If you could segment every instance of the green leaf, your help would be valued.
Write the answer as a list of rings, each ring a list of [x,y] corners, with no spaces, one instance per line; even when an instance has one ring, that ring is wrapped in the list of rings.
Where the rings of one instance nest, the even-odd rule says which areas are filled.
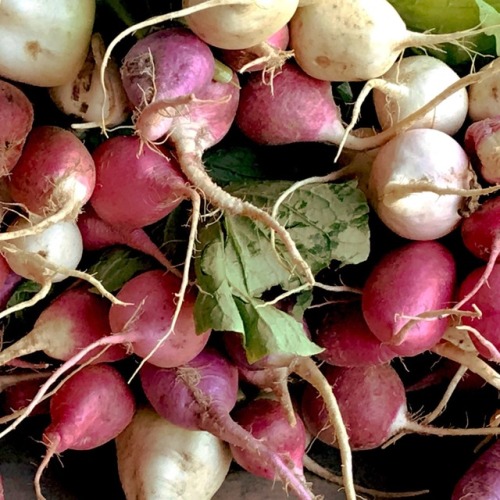
[[[99,260],[92,265],[87,271],[96,277],[109,292],[114,292],[118,290],[130,279],[141,272],[148,270],[152,268],[152,264],[150,259],[128,248],[115,247],[100,254]]]
[[[479,9],[479,15],[481,26],[486,27],[490,26],[493,28],[484,32],[487,35],[494,36],[496,45],[496,56],[500,55],[500,13],[492,6],[482,0],[475,0],[476,3]]]
[[[283,353],[308,356],[320,352],[320,348],[305,337],[301,319],[312,299],[311,290],[299,294],[291,315],[269,304],[264,305],[263,294],[272,289],[293,290],[301,283],[283,245],[277,240],[276,249],[272,246],[269,229],[264,225],[242,216],[225,216],[204,226],[198,234],[199,242],[195,268],[199,292],[195,307],[195,317],[198,332],[210,329],[243,333],[249,359],[256,360],[268,354]],[[303,187],[294,193],[284,202],[279,211],[279,220],[286,226],[304,257],[316,272],[328,266],[335,258],[340,264],[361,262],[369,256],[368,205],[353,181],[341,184],[320,184]],[[265,209],[270,209],[279,195],[292,184],[282,181],[257,182],[230,185],[230,192]]]

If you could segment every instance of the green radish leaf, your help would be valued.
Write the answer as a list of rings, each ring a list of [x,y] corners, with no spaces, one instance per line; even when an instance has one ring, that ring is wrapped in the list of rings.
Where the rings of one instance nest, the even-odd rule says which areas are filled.
[[[289,290],[293,292],[301,283],[283,245],[278,238],[273,248],[269,228],[242,216],[226,216],[203,226],[198,235],[199,242],[195,268],[199,292],[195,307],[195,318],[198,332],[209,328],[222,331],[235,331],[243,334],[249,359],[256,360],[268,354],[280,352],[306,356],[318,353],[321,349],[305,337],[301,321],[304,312],[313,298],[310,290],[300,294],[290,315],[264,302],[263,295],[269,291]],[[302,255],[316,274],[336,260],[339,265],[362,262],[369,256],[368,206],[365,199],[352,180],[346,183],[303,186],[286,199],[280,207],[278,219],[289,231]],[[276,200],[293,183],[282,181],[267,181],[229,185],[227,191],[269,211]]]
[[[500,13],[492,6],[487,3],[483,0],[475,0],[476,3],[479,9],[479,15],[481,26],[486,27],[491,26],[493,29],[485,31],[486,35],[494,36],[496,44],[496,56],[500,55]]]

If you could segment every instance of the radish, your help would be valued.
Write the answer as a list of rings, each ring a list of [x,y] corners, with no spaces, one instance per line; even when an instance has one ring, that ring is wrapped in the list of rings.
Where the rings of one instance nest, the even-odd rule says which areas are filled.
[[[297,62],[306,73],[318,79],[329,81],[364,81],[380,77],[393,65],[406,48],[432,46],[447,42],[458,44],[460,39],[486,31],[487,29],[472,29],[446,34],[437,34],[419,33],[408,31],[404,22],[394,7],[387,0],[355,0],[347,3],[340,0],[325,0],[298,8],[290,23],[290,45],[294,52]]]
[[[43,351],[46,355],[54,359],[66,361],[83,348],[100,338],[110,334],[111,330],[108,320],[109,302],[92,292],[87,287],[80,286],[66,289],[52,301],[42,312],[37,319],[32,330],[14,344],[3,349],[0,353],[0,365],[4,365],[13,359],[39,351]],[[113,346],[91,362],[102,362],[113,361],[124,358],[126,354],[125,349],[120,346]],[[91,358],[97,354],[97,350],[88,354],[80,363],[88,362]]]
[[[359,367],[334,367],[327,364],[324,369],[325,376],[330,383],[339,402],[341,412],[349,437],[349,444],[353,450],[367,450],[377,448],[393,436],[401,432],[413,432],[440,436],[485,435],[498,434],[500,430],[493,428],[457,428],[449,429],[420,424],[409,417],[404,386],[394,368],[387,364]],[[314,388],[307,386],[304,391],[301,403],[301,414],[307,429],[320,440],[330,445],[336,445],[336,437],[329,425],[323,404]]]
[[[12,172],[9,187],[13,200],[23,206],[28,212],[34,223],[32,229],[0,234],[0,241],[35,233],[57,222],[66,220],[74,221],[82,207],[89,199],[94,189],[96,176],[94,161],[84,144],[71,132],[56,126],[39,126],[32,130],[25,145],[22,155]]]
[[[127,500],[142,498],[146,500],[158,499],[181,500],[192,498],[199,500],[210,500],[223,482],[229,470],[232,458],[229,448],[221,439],[206,431],[186,429],[173,424],[160,416],[148,406],[138,409],[129,425],[115,438],[119,477]]]
[[[371,167],[369,182],[369,199],[381,220],[393,231],[402,237],[414,240],[434,240],[452,232],[462,220],[461,211],[467,208],[465,194],[474,193],[470,188],[474,178],[467,155],[458,142],[443,132],[432,129],[416,129],[403,132],[380,148]]]
[[[7,414],[19,411],[26,407],[36,394],[45,380],[49,375],[45,373],[28,373],[23,374],[25,378],[7,387],[2,390],[2,407],[5,414]],[[37,406],[32,413],[32,415],[45,415],[50,413],[49,401],[47,400]],[[16,377],[14,374],[10,377]]]
[[[446,64],[437,58],[425,55],[418,55],[404,58],[397,62],[384,74],[378,79],[368,82],[367,89],[374,86],[373,99],[378,120],[382,128],[386,129],[415,112],[449,86],[459,80],[458,74]],[[468,106],[468,97],[467,90],[463,88],[444,100],[431,111],[413,124],[411,128],[433,128],[451,135],[456,134],[463,124],[467,116]]]
[[[89,50],[87,56],[74,80],[50,89],[49,93],[51,98],[59,109],[66,114],[78,117],[91,124],[95,125],[99,123],[104,112],[106,125],[111,127],[121,124],[127,117],[129,113],[129,104],[121,80],[118,67],[114,61],[110,61],[106,69],[105,81],[108,92],[106,101],[104,101],[103,90],[100,83],[99,76],[105,50],[104,42],[100,33],[94,33],[91,38]],[[88,128],[77,125],[73,128]]]
[[[479,82],[473,84],[468,88],[469,100],[468,113],[471,120],[475,122],[500,115],[500,97],[498,93],[498,88],[499,80],[498,75],[492,75]]]
[[[359,303],[352,303],[348,304],[334,304],[322,313],[320,322],[313,336],[315,343],[325,349],[316,356],[321,360],[336,366],[360,366],[372,364],[382,364],[388,362],[397,356],[391,347],[381,342],[370,330],[365,320]]]
[[[485,181],[491,184],[496,184],[500,182],[500,169],[497,146],[500,133],[500,115],[496,115],[472,123],[466,130],[464,138],[464,147],[471,158],[474,166]]]
[[[73,0],[48,0],[41,2],[37,0],[3,0],[0,4],[0,31],[2,35],[0,39],[0,76],[38,86],[49,87],[63,84],[71,81],[75,77],[85,60],[94,24],[96,4],[95,0],[82,0],[76,10]]]
[[[477,457],[456,484],[453,490],[451,500],[463,500],[468,498],[472,498],[484,500],[494,500],[498,498],[498,492],[500,488],[500,474],[498,468],[500,448],[500,440],[491,445]]]
[[[19,159],[27,137],[33,126],[34,114],[33,106],[24,92],[14,85],[8,82],[0,80],[0,117],[2,121],[2,133],[0,137],[0,175],[7,175],[13,168]]]
[[[90,199],[90,204],[95,211],[105,222],[114,226],[137,229],[153,223],[163,218],[176,208],[187,195],[188,188],[175,160],[167,151],[160,152],[147,148],[142,148],[140,138],[132,136],[116,136],[101,143],[92,153],[96,168],[96,186]],[[130,205],[133,198],[135,201],[133,206]]]
[[[142,386],[148,399],[154,408],[160,415],[176,425],[187,429],[208,431],[231,444],[239,446],[252,456],[258,457],[263,465],[268,467],[282,482],[300,498],[311,499],[315,497],[307,486],[303,475],[289,468],[287,461],[263,442],[237,424],[229,415],[236,403],[238,390],[238,375],[236,367],[231,364],[216,351],[211,349],[206,349],[186,365],[175,368],[163,369],[146,363],[140,373]]]
[[[110,365],[100,364],[84,367],[65,382],[61,388],[52,396],[50,403],[51,424],[44,431],[43,440],[48,447],[46,455],[40,464],[35,476],[35,489],[37,498],[44,498],[41,492],[40,481],[43,471],[55,453],[61,453],[69,449],[76,450],[88,450],[99,447],[117,437],[130,423],[135,412],[135,402],[132,392],[125,382],[120,372]]]
[[[448,308],[452,303],[456,279],[456,267],[453,255],[444,245],[435,241],[409,243],[387,253],[371,270],[363,288],[362,303],[363,316],[369,328],[380,341],[387,343],[393,351],[404,356],[414,356],[431,348],[442,338],[447,326],[447,318],[439,319],[439,313],[434,311]]]
[[[274,452],[282,456],[284,460],[288,462],[290,469],[295,471],[298,476],[303,475],[303,461],[306,445],[306,433],[304,425],[300,417],[296,416],[296,422],[293,426],[289,423],[287,413],[279,401],[266,397],[259,397],[236,408],[231,415],[235,422],[251,433],[253,437],[264,443]],[[241,467],[255,475],[271,480],[275,480],[275,473],[274,468],[270,468],[268,464],[262,462],[259,456],[249,454],[247,449],[231,443],[231,451],[234,459]]]
[[[173,265],[150,238],[148,234],[141,228],[130,228],[123,226],[119,226],[106,222],[99,217],[92,208],[90,204],[85,206],[85,210],[79,217],[77,223],[79,229],[82,236],[84,250],[89,251],[99,250],[114,245],[125,245],[152,257],[167,269],[176,274],[178,274]]]

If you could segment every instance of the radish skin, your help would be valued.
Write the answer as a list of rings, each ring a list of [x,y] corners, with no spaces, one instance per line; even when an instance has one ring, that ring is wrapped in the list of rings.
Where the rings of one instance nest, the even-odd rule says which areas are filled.
[[[220,439],[207,431],[188,430],[173,424],[160,416],[148,406],[137,410],[131,422],[123,432],[115,438],[119,477],[127,500],[183,500],[189,498],[195,498],[201,500],[210,500],[222,484],[229,470],[232,458],[228,445]]]

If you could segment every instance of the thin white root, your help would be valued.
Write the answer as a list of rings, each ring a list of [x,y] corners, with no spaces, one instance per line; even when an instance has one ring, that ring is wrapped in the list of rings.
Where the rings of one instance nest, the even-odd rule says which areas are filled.
[[[34,296],[27,300],[10,307],[0,312],[0,319],[1,319],[9,315],[22,310],[33,306],[45,298],[48,294],[52,286],[52,281],[48,281],[40,285],[42,286],[40,289]]]
[[[186,291],[189,284],[189,278],[190,266],[194,250],[201,208],[201,199],[198,193],[192,189],[191,194],[192,208],[191,227],[188,242],[182,280],[179,292],[177,294],[178,299],[170,327],[166,333],[149,353],[141,361],[138,366],[129,379],[129,383],[139,372],[144,365],[155,353],[174,331],[180,313],[183,305]]]

